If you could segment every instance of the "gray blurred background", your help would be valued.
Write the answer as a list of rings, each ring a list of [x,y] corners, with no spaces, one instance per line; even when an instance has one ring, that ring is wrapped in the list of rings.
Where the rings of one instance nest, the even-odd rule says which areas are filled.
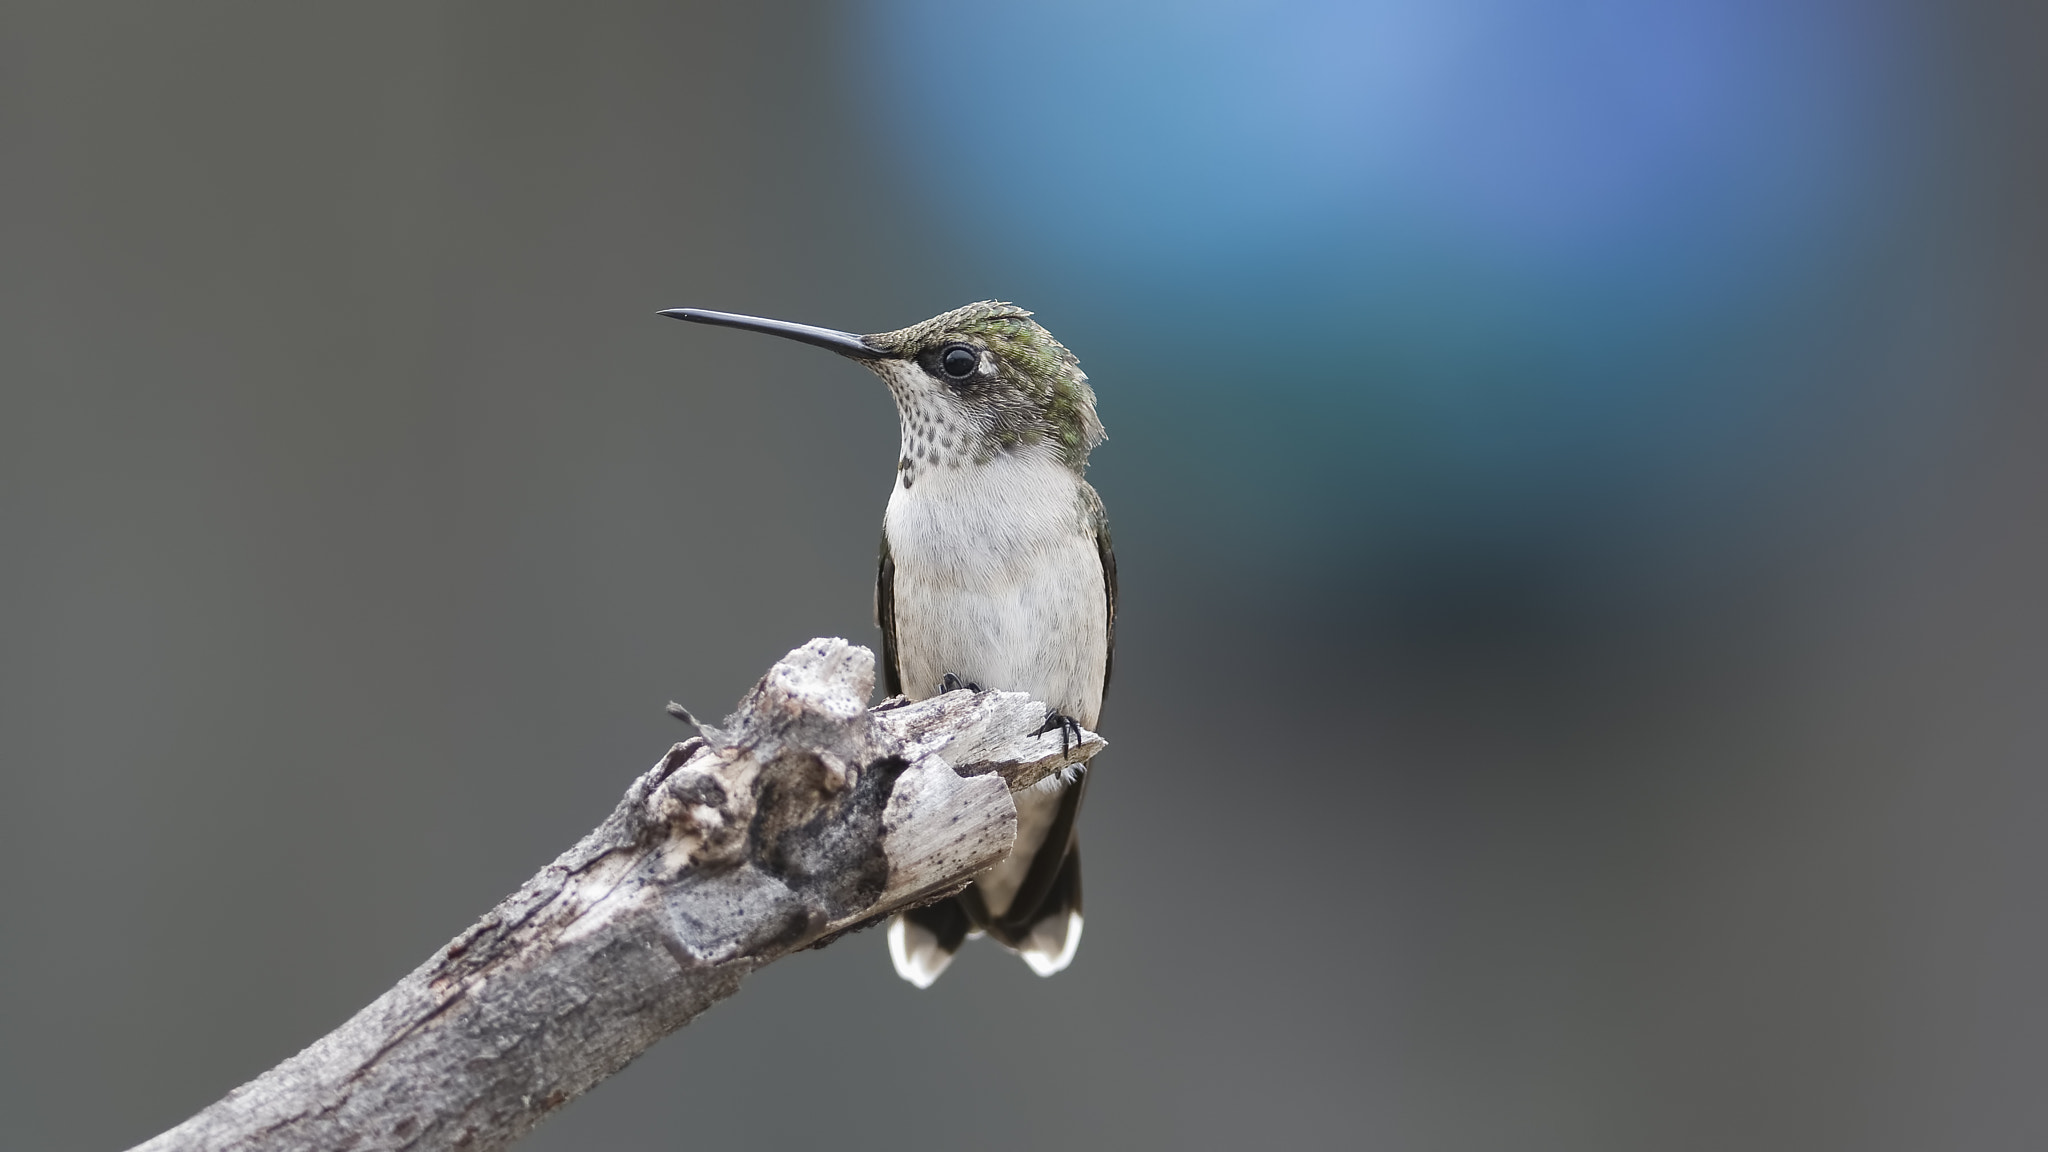
[[[887,396],[864,372],[813,349],[660,321],[656,308],[703,305],[873,332],[988,296],[1032,306],[1092,372],[1110,434],[1092,473],[1113,514],[1125,597],[1104,756],[1086,816],[1089,928],[1074,968],[1050,982],[981,945],[923,994],[895,980],[876,932],[783,962],[544,1126],[528,1147],[1684,1149],[2032,1149],[2047,1146],[2048,538],[2042,364],[2048,360],[2048,32],[2039,6],[1784,0],[966,5],[9,3],[0,19],[0,1003],[0,1145],[118,1149],[180,1120],[345,1019],[598,821],[679,733],[663,702],[721,715],[776,656],[816,634],[873,642],[869,587],[896,436]]]

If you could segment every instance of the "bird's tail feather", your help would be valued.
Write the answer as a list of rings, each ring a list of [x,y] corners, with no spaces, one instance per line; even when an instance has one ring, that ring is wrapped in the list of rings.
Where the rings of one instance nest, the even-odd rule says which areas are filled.
[[[1051,884],[1029,914],[1010,914],[990,920],[975,889],[896,916],[887,930],[890,953],[898,976],[918,987],[927,988],[938,979],[968,937],[985,933],[1020,955],[1039,976],[1050,976],[1068,967],[1080,942],[1083,924],[1078,843],[1070,843]]]
[[[888,931],[890,953],[897,975],[919,988],[927,988],[941,975],[972,929],[971,919],[957,896],[899,914],[892,919]]]
[[[1080,865],[1075,822],[1090,778],[1086,775],[1061,791],[1049,826],[1023,877],[1000,914],[992,914],[977,882],[957,895],[895,917],[889,928],[890,953],[898,975],[919,988],[929,987],[950,963],[956,951],[970,935],[984,933],[1021,956],[1036,973],[1047,977],[1069,966],[1083,932]]]
[[[1050,976],[1066,968],[1071,961],[1079,944],[1083,925],[1078,842],[1069,846],[1055,881],[1031,918],[1027,929],[1014,947],[1027,964],[1041,977]]]

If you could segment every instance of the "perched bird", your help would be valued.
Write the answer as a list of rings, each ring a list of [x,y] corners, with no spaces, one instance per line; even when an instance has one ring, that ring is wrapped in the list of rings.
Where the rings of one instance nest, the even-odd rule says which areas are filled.
[[[664,316],[776,335],[823,347],[862,362],[888,386],[898,410],[902,442],[884,522],[876,598],[886,689],[917,700],[960,688],[1023,691],[1053,707],[1046,729],[1096,726],[1111,667],[1116,601],[1116,570],[1103,503],[1084,475],[1089,452],[1105,438],[1092,390],[1075,357],[1021,307],[990,301],[971,304],[897,331],[866,335],[695,308],[666,310]],[[1079,944],[1083,921],[1076,819],[1087,781],[1077,769],[1017,795],[1018,832],[1011,856],[980,874],[961,895],[895,917],[887,935],[897,974],[920,988],[931,985],[969,935],[986,934],[1019,954],[1042,977],[1066,968]]]

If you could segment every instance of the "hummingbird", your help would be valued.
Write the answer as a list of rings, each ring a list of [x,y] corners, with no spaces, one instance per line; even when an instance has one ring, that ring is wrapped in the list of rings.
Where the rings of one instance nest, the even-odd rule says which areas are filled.
[[[691,308],[665,309],[664,316],[774,335],[828,349],[862,363],[888,386],[900,420],[900,448],[883,524],[875,602],[885,691],[919,701],[947,691],[995,689],[1028,693],[1051,708],[1044,731],[1095,728],[1111,671],[1117,595],[1116,568],[1104,504],[1084,476],[1089,454],[1105,437],[1091,386],[1077,359],[1022,307],[983,300],[898,330],[866,335],[765,318]],[[976,876],[960,894],[893,917],[886,935],[896,973],[920,989],[933,984],[968,937],[984,934],[1018,954],[1042,977],[1064,970],[1074,957],[1084,927],[1076,823],[1088,777],[1079,765],[1016,794],[1018,833],[1010,856]]]

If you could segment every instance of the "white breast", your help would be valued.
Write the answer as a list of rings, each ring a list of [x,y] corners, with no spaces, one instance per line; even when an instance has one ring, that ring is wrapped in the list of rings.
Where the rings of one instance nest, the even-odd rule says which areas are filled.
[[[1045,453],[1004,453],[988,463],[921,468],[909,488],[898,483],[889,503],[884,525],[893,559],[897,650],[905,692],[916,699],[933,695],[946,672],[988,688],[1028,692],[1089,727],[1094,725],[1100,707],[1107,654],[1107,612],[1103,571],[1078,479],[1072,471]]]

